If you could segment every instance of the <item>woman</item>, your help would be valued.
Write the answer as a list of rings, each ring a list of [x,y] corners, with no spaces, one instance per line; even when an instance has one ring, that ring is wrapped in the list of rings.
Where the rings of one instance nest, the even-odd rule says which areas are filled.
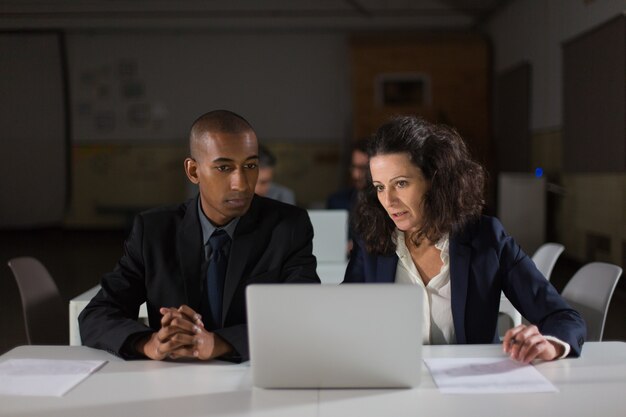
[[[483,167],[471,160],[465,144],[456,131],[444,126],[433,125],[416,117],[398,117],[382,126],[371,140],[368,151],[371,182],[362,193],[355,209],[355,230],[358,235],[343,282],[393,282],[419,284],[425,289],[424,316],[424,342],[434,344],[497,343],[497,322],[501,292],[505,294],[513,304],[532,325],[521,325],[507,331],[503,340],[503,350],[516,360],[527,363],[534,359],[550,360],[580,354],[586,331],[584,321],[560,296],[495,218],[482,216],[484,179]]]

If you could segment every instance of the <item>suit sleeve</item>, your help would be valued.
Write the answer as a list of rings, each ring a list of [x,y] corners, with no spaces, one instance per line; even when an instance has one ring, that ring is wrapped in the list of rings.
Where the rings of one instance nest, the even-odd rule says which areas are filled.
[[[281,282],[286,283],[321,283],[316,271],[317,262],[315,257],[312,252],[313,248],[313,227],[306,211],[302,210],[294,220],[293,227],[290,228],[290,241],[287,243],[290,250],[287,251],[281,270]]]
[[[569,356],[579,356],[585,339],[586,329],[584,321],[578,312],[568,305],[555,289],[536,267],[533,261],[526,255],[515,241],[505,233],[500,223],[494,219],[494,227],[500,250],[500,272],[503,279],[502,287],[505,294],[513,304],[528,321],[537,326],[542,334],[555,337],[569,344],[571,348]]]
[[[105,274],[101,281],[101,289],[85,308],[78,317],[82,343],[87,346],[108,351],[126,359],[138,357],[131,347],[133,341],[144,335],[155,331],[137,321],[140,305],[146,301],[146,294],[143,276],[144,269],[141,253],[143,230],[142,218],[138,216],[135,220],[132,230],[124,245],[124,254],[112,272]]]
[[[365,253],[362,242],[358,239],[353,239],[353,246],[352,250],[350,254],[350,258],[344,277],[343,283],[356,283],[365,282],[365,272],[364,268],[365,260]]]

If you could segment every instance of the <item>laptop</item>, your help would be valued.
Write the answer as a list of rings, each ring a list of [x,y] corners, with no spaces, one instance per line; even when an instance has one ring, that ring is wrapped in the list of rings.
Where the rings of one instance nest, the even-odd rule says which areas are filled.
[[[420,381],[422,364],[421,357],[422,334],[421,323],[423,291],[419,286],[394,284],[351,284],[339,285],[293,284],[264,284],[247,286],[247,308],[251,372],[254,386],[265,388],[405,388],[417,386]]]
[[[346,262],[346,250],[348,238],[348,210],[308,210],[308,214],[314,230],[313,245],[313,253],[316,257],[318,263],[335,262]]]

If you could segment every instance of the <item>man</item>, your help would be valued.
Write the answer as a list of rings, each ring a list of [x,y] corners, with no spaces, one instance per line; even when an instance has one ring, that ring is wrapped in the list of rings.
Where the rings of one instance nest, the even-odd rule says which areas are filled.
[[[263,145],[259,145],[259,174],[255,189],[255,194],[265,197],[284,202],[290,204],[295,205],[296,201],[294,192],[288,188],[273,182],[274,170],[277,161],[275,156]]]
[[[354,205],[358,191],[365,188],[367,179],[368,162],[367,148],[366,150],[367,139],[360,139],[353,144],[350,169],[350,178],[351,182],[350,186],[336,192],[329,197],[326,205],[328,209],[342,209],[350,211]]]
[[[367,153],[367,138],[356,140],[353,145],[351,157],[350,174],[351,186],[338,191],[333,194],[327,199],[326,209],[340,209],[347,210],[352,217],[352,209],[356,203],[357,196],[359,191],[364,189],[367,183],[367,174],[369,167],[369,159]],[[347,251],[348,257],[352,250],[353,244],[353,240],[352,219],[349,219]]]
[[[199,196],[183,204],[151,210],[138,215],[124,247],[124,253],[113,272],[104,275],[101,282],[102,288],[79,316],[81,338],[85,345],[110,351],[126,359],[146,357],[157,360],[168,358],[194,358],[205,360],[219,357],[236,362],[249,359],[245,299],[245,286],[256,283],[319,282],[312,247],[313,230],[306,211],[296,207],[253,195],[258,175],[258,147],[256,135],[247,121],[240,116],[223,109],[204,114],[194,122],[190,134],[190,156],[183,162],[188,179],[199,186]],[[137,322],[139,307],[144,301],[148,305],[149,327]]]

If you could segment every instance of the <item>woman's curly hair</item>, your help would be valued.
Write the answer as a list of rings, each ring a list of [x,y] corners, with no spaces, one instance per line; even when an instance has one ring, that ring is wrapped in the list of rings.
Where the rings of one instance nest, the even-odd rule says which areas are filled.
[[[447,233],[453,233],[480,216],[484,203],[483,193],[485,180],[485,172],[481,165],[472,160],[464,141],[455,129],[442,125],[435,125],[415,116],[401,116],[393,119],[380,127],[370,140],[367,152],[370,158],[379,155],[398,153],[408,153],[412,163],[419,168],[430,185],[424,197],[422,214],[423,224],[416,234],[410,237],[417,243],[424,237],[431,241],[435,242]],[[354,229],[359,237],[364,241],[367,251],[373,254],[390,254],[395,251],[396,243],[393,238],[396,226],[379,201],[376,191],[372,183],[371,172],[368,172],[368,183],[364,190],[360,192],[354,212]]]

